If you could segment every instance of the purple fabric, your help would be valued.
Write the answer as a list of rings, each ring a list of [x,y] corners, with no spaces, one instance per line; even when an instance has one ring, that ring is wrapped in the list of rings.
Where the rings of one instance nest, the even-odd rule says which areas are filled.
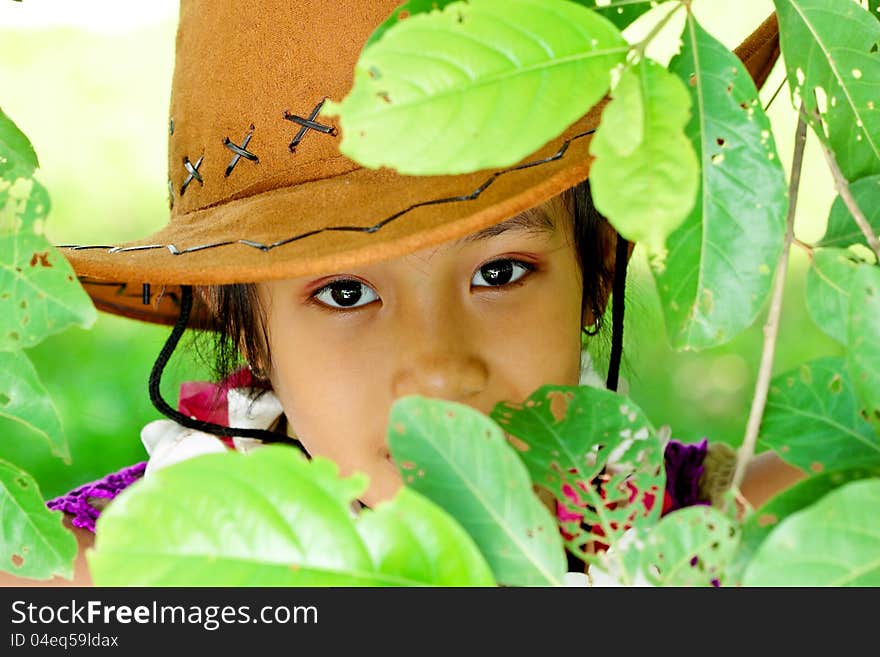
[[[664,454],[666,474],[666,490],[671,501],[671,507],[663,511],[672,511],[685,507],[700,504],[708,504],[708,501],[700,499],[699,490],[699,482],[704,470],[704,463],[707,453],[708,442],[705,438],[697,444],[685,444],[673,439],[668,442]]]
[[[95,523],[101,512],[100,508],[94,505],[97,500],[112,500],[123,490],[142,477],[146,467],[146,460],[110,474],[96,481],[84,485],[66,494],[45,502],[48,508],[54,510],[60,510],[73,516],[72,525],[95,532]]]

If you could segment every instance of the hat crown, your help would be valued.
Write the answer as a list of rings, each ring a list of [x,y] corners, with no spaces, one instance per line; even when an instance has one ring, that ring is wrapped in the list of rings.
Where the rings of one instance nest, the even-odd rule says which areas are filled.
[[[168,181],[172,219],[206,207],[278,188],[346,173],[360,166],[339,154],[337,123],[317,116],[324,99],[340,100],[351,89],[354,66],[369,35],[400,4],[395,0],[262,0],[243,3],[238,0],[181,0],[169,118]]]

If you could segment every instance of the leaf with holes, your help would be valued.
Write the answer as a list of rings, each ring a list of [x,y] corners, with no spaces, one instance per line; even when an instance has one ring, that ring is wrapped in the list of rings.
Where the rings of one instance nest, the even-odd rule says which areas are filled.
[[[30,142],[17,126],[4,112],[0,109],[0,191],[4,190],[4,182],[11,184],[18,179],[29,179],[39,165],[37,156]]]
[[[30,475],[11,464],[0,460],[0,560],[0,570],[33,579],[49,579],[56,576],[71,579],[73,574],[73,564],[77,551],[75,536],[63,526],[61,512],[48,510],[36,482]]]
[[[15,234],[0,235],[0,350],[13,350],[33,347],[48,336],[64,330],[72,324],[88,329],[96,319],[96,309],[82,288],[68,262],[43,236],[26,231]]]
[[[880,266],[862,266],[853,277],[849,302],[849,315],[847,349],[847,363],[856,393],[861,402],[861,406],[874,424],[880,428]]]
[[[126,489],[98,518],[95,549],[87,555],[94,582],[100,586],[404,586],[432,585],[455,586],[492,586],[493,582],[488,566],[464,530],[443,511],[414,492],[405,489],[391,501],[353,517],[350,504],[367,488],[364,474],[342,479],[335,464],[319,457],[309,461],[291,447],[268,446],[246,455],[232,452],[205,455],[164,468]]]
[[[772,379],[759,435],[761,444],[773,450],[785,461],[811,474],[851,467],[868,467],[880,465],[880,440],[860,411],[861,407],[843,358],[828,357],[811,361]]]
[[[736,551],[740,538],[739,526],[720,511],[710,506],[693,506],[677,510],[664,516],[659,523],[643,536],[644,546],[639,546],[642,575],[648,583],[658,586],[718,586],[726,583],[726,570]]]
[[[593,562],[596,549],[605,544],[614,545],[629,527],[647,527],[656,523],[661,512],[665,475],[661,445],[650,423],[640,409],[630,400],[607,390],[586,386],[561,386],[545,385],[533,393],[523,404],[504,402],[497,405],[490,414],[506,433],[528,470],[534,484],[552,492],[559,506],[558,521],[568,548],[583,559]],[[629,582],[636,573],[619,563],[621,577]],[[605,473],[601,478],[601,488],[593,483],[605,469]],[[596,526],[592,533],[586,532],[583,525]]]
[[[877,521],[877,510],[880,506],[880,478],[872,478],[849,483],[829,493],[817,502],[783,520],[763,542],[746,570],[743,580],[744,586],[856,586],[863,587],[880,586],[880,526]]]
[[[528,473],[512,448],[508,445],[500,428],[491,419],[467,405],[408,395],[397,400],[391,408],[388,443],[405,483],[443,508],[465,528],[479,547],[500,584],[512,586],[560,585],[566,568],[563,546],[553,518],[534,493]]]
[[[846,249],[828,248],[814,250],[811,265],[807,272],[805,289],[806,305],[809,314],[819,329],[839,342],[846,344],[847,338],[848,311],[851,286],[854,275],[864,263],[857,258],[855,254]]]
[[[742,525],[742,535],[735,559],[728,569],[728,575],[731,582],[740,584],[744,571],[762,543],[780,522],[793,514],[806,508],[830,492],[849,482],[874,477],[880,477],[880,466],[872,468],[853,468],[824,473],[810,477],[779,493],[745,519]]]
[[[832,246],[845,247],[855,244],[861,244],[867,247],[867,240],[843,201],[838,195],[833,202],[828,219],[826,232],[822,239],[818,242],[816,246],[828,247]],[[875,235],[880,234],[880,174],[860,179],[850,184],[849,188],[859,208],[865,216]]]
[[[380,39],[363,49],[354,71],[354,85],[344,101],[324,104],[322,115],[338,115],[343,134],[340,151],[370,169],[387,166],[410,175],[456,174],[512,165],[557,136],[603,98],[610,84],[610,70],[624,59],[628,46],[618,30],[606,19],[574,3],[539,0],[483,0],[479,2],[455,2],[436,12],[416,14],[391,26]]]
[[[774,0],[779,22],[781,51],[786,67],[788,82],[796,109],[801,102],[817,135],[829,144],[845,177],[849,180],[880,173],[880,54],[877,50],[880,39],[880,23],[855,2],[842,2],[838,0]]]
[[[690,116],[690,99],[682,82],[654,61],[643,60],[634,67],[625,69],[612,94],[612,98],[603,111],[600,125],[590,145],[590,152],[595,158],[590,175],[592,194],[596,207],[619,233],[630,241],[642,243],[652,254],[663,252],[667,236],[680,225],[693,207],[698,186],[699,165],[692,146],[683,132]]]
[[[777,260],[782,249],[787,201],[786,181],[773,138],[769,120],[760,106],[757,89],[739,58],[708,33],[688,13],[681,52],[670,62],[670,70],[688,87],[694,110],[685,131],[701,161],[697,200],[688,217],[667,239],[668,252],[664,260],[655,262],[653,268],[670,343],[677,348],[701,349],[727,342],[754,322],[769,296]]]
[[[0,351],[0,371],[3,375],[0,385],[0,418],[5,418],[22,424],[43,437],[48,441],[53,454],[69,461],[69,452],[57,411],[31,362],[23,351]]]

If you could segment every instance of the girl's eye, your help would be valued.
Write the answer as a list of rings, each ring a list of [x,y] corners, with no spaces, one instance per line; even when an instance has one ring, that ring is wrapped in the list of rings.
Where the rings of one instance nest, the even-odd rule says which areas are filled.
[[[335,309],[348,309],[357,308],[368,304],[379,298],[372,288],[362,282],[351,279],[343,279],[332,282],[316,291],[312,296],[321,303]]]
[[[499,287],[519,281],[525,275],[535,269],[534,265],[519,260],[507,259],[500,259],[484,264],[474,275],[471,284],[478,287]]]

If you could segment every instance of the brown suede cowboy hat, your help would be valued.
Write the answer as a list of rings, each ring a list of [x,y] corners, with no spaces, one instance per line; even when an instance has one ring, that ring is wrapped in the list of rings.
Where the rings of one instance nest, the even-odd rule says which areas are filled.
[[[178,286],[238,283],[325,273],[398,256],[470,234],[538,204],[589,177],[589,132],[598,125],[601,102],[557,137],[513,167],[451,176],[406,176],[387,169],[367,170],[339,153],[339,126],[318,116],[324,99],[342,100],[352,86],[354,65],[367,38],[399,5],[401,0],[289,0],[285,2],[221,0],[181,0],[169,120],[168,175],[170,222],[158,232],[143,239],[118,245],[65,245],[60,247],[100,310],[151,322],[174,324],[178,317]],[[779,55],[777,22],[773,14],[735,50],[760,88]],[[490,177],[493,183],[474,196]]]

